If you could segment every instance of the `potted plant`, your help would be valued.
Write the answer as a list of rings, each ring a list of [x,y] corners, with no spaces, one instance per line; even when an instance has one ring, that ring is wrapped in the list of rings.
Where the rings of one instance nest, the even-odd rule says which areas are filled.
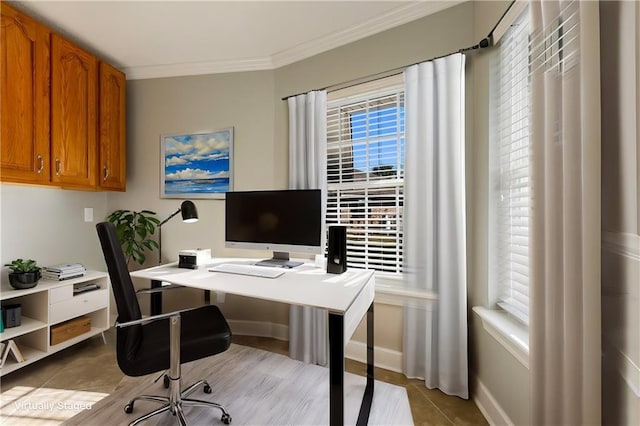
[[[5,264],[12,272],[9,273],[9,281],[11,286],[15,289],[28,289],[36,286],[41,276],[40,267],[38,267],[36,261],[30,259],[25,261],[19,258],[14,260],[9,264]]]
[[[158,248],[158,244],[155,240],[151,238],[160,222],[155,216],[155,212],[147,210],[143,210],[139,212],[127,210],[116,210],[110,214],[107,218],[110,222],[114,223],[118,237],[126,257],[127,265],[131,259],[142,265],[146,260],[145,249],[152,250]]]

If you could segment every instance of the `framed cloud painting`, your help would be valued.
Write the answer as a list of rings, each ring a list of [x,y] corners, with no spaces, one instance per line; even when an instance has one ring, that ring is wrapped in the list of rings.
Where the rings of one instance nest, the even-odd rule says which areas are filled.
[[[165,135],[161,135],[161,175],[160,198],[224,198],[225,193],[233,190],[233,127],[214,131]]]

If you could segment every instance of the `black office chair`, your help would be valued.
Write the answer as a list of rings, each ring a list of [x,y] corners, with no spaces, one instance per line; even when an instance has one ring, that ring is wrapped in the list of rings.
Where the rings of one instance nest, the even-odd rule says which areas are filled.
[[[109,274],[118,312],[116,325],[117,339],[117,358],[118,364],[123,373],[129,376],[140,376],[169,369],[169,397],[143,395],[133,398],[124,407],[125,413],[131,413],[137,400],[160,402],[163,406],[142,416],[129,424],[133,426],[155,415],[168,411],[177,416],[181,425],[187,425],[182,406],[195,405],[219,409],[222,413],[221,422],[230,425],[231,417],[224,407],[214,402],[186,398],[200,385],[204,385],[204,393],[211,393],[211,387],[204,379],[182,390],[179,365],[223,352],[230,346],[231,332],[227,322],[218,308],[212,305],[142,318],[135,291],[114,225],[108,221],[96,224],[96,226]]]

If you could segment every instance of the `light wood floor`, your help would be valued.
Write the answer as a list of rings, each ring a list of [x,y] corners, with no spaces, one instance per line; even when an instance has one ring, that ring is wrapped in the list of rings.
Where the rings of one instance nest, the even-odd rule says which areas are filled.
[[[0,391],[7,391],[16,386],[40,387],[108,393],[112,393],[123,378],[115,360],[115,335],[111,329],[106,335],[108,344],[104,345],[100,337],[95,337],[3,377],[0,383]],[[415,425],[488,425],[474,402],[446,395],[439,391],[427,389],[421,381],[407,378],[401,374],[382,369],[376,368],[375,379],[405,387],[407,391]],[[268,338],[245,336],[234,336],[233,343],[249,346],[285,355],[288,353],[288,342]],[[365,365],[348,359],[346,365],[347,372],[365,375]]]

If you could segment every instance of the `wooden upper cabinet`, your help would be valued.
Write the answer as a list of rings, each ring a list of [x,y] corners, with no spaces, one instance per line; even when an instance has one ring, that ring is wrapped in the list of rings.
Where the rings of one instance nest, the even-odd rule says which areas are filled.
[[[49,142],[50,132],[49,109],[50,96],[49,90],[50,34],[48,29],[4,2],[0,2],[1,23],[0,32],[0,78],[1,82],[0,139],[0,180],[27,183],[48,183],[50,178],[50,165]]]
[[[8,182],[50,184],[61,187],[95,190],[99,189],[124,191],[126,179],[125,124],[125,75],[107,63],[101,62],[95,57],[15,8],[0,0],[0,95],[0,180]]]
[[[109,64],[101,62],[99,66],[99,117],[98,121],[99,131],[99,169],[98,186],[103,189],[124,191],[126,187],[126,148],[125,107],[126,103],[125,94],[126,79],[124,74]]]
[[[97,58],[57,35],[52,34],[51,82],[51,181],[65,187],[97,188],[97,158],[96,129],[97,91]]]

